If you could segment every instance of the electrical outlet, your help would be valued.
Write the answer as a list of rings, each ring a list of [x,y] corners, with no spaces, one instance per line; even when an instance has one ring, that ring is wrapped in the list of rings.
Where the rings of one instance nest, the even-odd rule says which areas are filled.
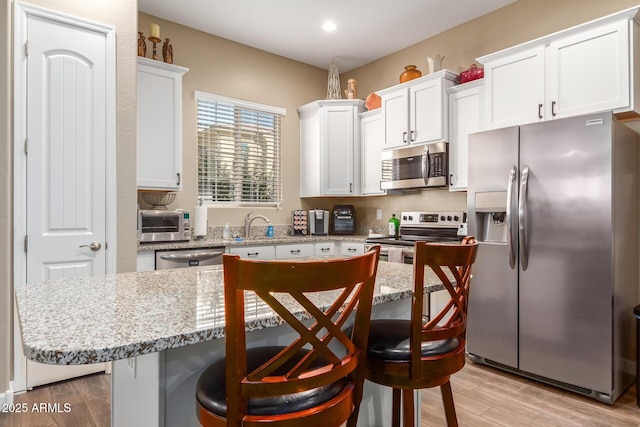
[[[377,209],[376,212],[376,218],[377,220],[381,220],[382,218],[382,209]]]

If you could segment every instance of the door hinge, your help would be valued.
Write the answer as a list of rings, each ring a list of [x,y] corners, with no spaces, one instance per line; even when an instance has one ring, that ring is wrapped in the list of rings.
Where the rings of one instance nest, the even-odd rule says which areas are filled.
[[[24,50],[25,56],[28,56],[28,41],[26,41],[24,46]]]
[[[27,252],[28,248],[28,235],[25,235],[24,240],[24,251]]]

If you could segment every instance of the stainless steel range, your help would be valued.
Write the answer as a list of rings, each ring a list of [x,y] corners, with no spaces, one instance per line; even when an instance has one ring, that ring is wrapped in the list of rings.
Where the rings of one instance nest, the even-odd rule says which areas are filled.
[[[443,242],[456,242],[461,241],[466,234],[466,214],[460,211],[456,212],[449,211],[443,212],[434,211],[430,212],[402,212],[400,216],[400,237],[396,239],[392,237],[374,238],[366,238],[367,245],[379,244],[381,247],[380,260],[389,260],[389,248],[401,248],[403,257],[405,263],[413,263],[413,246],[416,241]]]

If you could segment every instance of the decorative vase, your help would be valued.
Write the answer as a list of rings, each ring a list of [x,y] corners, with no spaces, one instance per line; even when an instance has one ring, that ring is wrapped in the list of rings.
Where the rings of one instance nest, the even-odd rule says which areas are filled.
[[[417,70],[415,65],[407,65],[406,67],[405,65],[405,70],[400,76],[400,83],[404,83],[404,82],[418,78],[422,76],[421,70]]]

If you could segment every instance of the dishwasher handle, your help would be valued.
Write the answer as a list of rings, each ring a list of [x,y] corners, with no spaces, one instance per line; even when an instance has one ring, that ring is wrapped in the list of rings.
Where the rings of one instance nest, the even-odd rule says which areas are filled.
[[[168,253],[160,255],[159,257],[164,260],[171,261],[187,261],[196,259],[199,260],[208,260],[223,255],[225,251],[214,250],[206,251],[208,250],[203,250],[198,252],[182,253],[178,251]]]

